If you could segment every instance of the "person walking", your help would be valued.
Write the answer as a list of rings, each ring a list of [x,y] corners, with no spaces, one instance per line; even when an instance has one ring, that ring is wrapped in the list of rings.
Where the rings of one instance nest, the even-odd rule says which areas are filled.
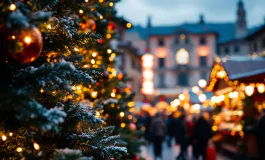
[[[195,146],[197,150],[196,155],[194,155],[194,158],[197,160],[198,160],[201,155],[203,158],[203,160],[206,160],[206,154],[208,143],[208,142],[212,137],[212,132],[210,124],[207,122],[203,116],[200,116],[200,117],[196,122],[194,126],[194,131],[193,131],[195,143]]]
[[[260,154],[260,160],[265,160],[265,108],[264,110],[263,108],[261,117],[258,123],[257,130],[258,145]]]
[[[176,141],[177,142],[175,143],[180,145],[180,152],[177,158],[177,160],[181,160],[186,159],[185,156],[185,155],[187,148],[187,137],[186,133],[187,135],[185,124],[185,116],[182,114],[180,117],[174,120],[172,126],[173,124],[174,128],[173,133]]]
[[[172,142],[173,132],[172,132],[174,128],[173,123],[174,118],[173,117],[174,113],[172,113],[172,114],[168,116],[168,118],[166,122],[167,128],[167,136],[166,140],[168,148],[171,148]]]
[[[166,126],[164,121],[159,113],[158,112],[152,121],[150,129],[150,133],[152,134],[152,138],[154,151],[155,160],[160,158],[161,160],[162,158],[162,144],[165,138],[166,132]]]

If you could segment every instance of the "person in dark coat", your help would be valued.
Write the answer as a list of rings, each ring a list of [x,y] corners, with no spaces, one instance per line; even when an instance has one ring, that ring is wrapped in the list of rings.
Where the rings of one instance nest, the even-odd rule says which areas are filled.
[[[150,133],[152,134],[152,138],[154,150],[155,159],[158,159],[160,157],[162,160],[162,144],[165,138],[166,132],[166,127],[165,122],[162,118],[159,113],[153,118],[150,129]]]
[[[180,153],[177,158],[178,159],[185,159],[185,155],[187,148],[187,135],[186,135],[187,133],[185,125],[185,116],[183,115],[178,118],[174,120],[172,125],[174,126],[173,133],[176,141],[177,142],[175,143],[180,145]]]
[[[149,113],[147,112],[145,112],[144,115],[143,124],[144,122],[143,126],[145,127],[144,136],[145,140],[150,141],[151,141],[151,137],[150,133],[151,135],[150,131],[150,127],[152,119]]]
[[[260,154],[260,158],[261,160],[265,160],[265,109],[262,110],[262,115],[258,123],[257,130],[258,136],[257,134],[258,141],[258,145]]]
[[[201,116],[196,122],[194,126],[194,131],[193,131],[195,142],[195,146],[197,150],[196,155],[194,155],[195,159],[198,160],[200,156],[202,156],[204,160],[206,159],[206,154],[208,143],[208,142],[212,137],[212,132],[210,124],[205,120],[203,116]]]
[[[172,132],[174,128],[173,123],[174,118],[173,117],[174,113],[172,113],[172,114],[168,116],[168,118],[166,122],[167,128],[167,145],[170,149],[171,145],[171,143],[173,135],[173,132]]]

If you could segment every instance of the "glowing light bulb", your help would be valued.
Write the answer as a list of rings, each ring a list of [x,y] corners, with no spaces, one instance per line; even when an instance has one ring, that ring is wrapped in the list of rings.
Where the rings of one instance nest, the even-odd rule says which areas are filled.
[[[192,92],[194,93],[198,93],[200,90],[198,86],[194,86],[193,88],[192,86]]]
[[[132,26],[132,24],[128,22],[126,25],[127,28],[131,28]]]
[[[7,137],[4,135],[2,135],[2,141],[6,141]]]
[[[112,53],[112,51],[113,50],[109,49],[108,48],[107,53],[111,54],[109,53]]]
[[[13,136],[13,133],[11,132],[10,131],[9,136]]]
[[[11,38],[13,39],[17,39],[16,38],[13,34]]]
[[[257,88],[258,92],[260,93],[264,93],[265,89],[265,88],[264,84],[259,84]]]
[[[79,12],[81,14],[85,13],[84,12],[84,11],[80,9]]]
[[[246,86],[245,91],[246,95],[251,96],[254,92],[254,87],[250,85],[248,86]]]
[[[19,147],[15,150],[18,152],[22,152],[24,150],[20,147]]]
[[[116,57],[116,55],[117,54],[113,53],[112,52],[111,57]]]
[[[14,11],[16,9],[16,5],[14,4],[12,4],[9,6],[9,10]]]
[[[33,145],[35,150],[39,150],[40,148],[39,144],[35,143]]]
[[[121,126],[123,128],[126,126],[125,123],[121,123],[120,127]]]
[[[218,73],[217,71],[217,76],[220,78],[225,78],[227,74],[226,73],[225,71],[219,71]]]
[[[103,19],[103,16],[102,15],[98,18]]]
[[[27,36],[27,37],[24,38],[24,42],[28,44],[29,44],[33,41],[32,40],[31,38]]]
[[[202,88],[204,88],[207,84],[206,80],[202,79],[201,78],[198,82],[198,85]]]
[[[93,91],[92,93],[91,91],[91,96],[92,98],[96,98],[98,96],[98,92],[97,91]]]
[[[92,64],[95,64],[95,60],[93,58],[91,61]]]
[[[88,2],[90,0],[85,0],[85,2]]]
[[[204,94],[200,94],[199,96],[199,100],[202,102],[206,101],[206,95]]]
[[[95,52],[93,52],[92,55],[94,57],[96,57],[97,53]]]
[[[113,1],[112,3],[111,1],[109,4],[110,7],[113,7],[114,5]]]
[[[111,34],[107,34],[106,37],[106,38],[110,39],[112,37]]]
[[[185,99],[185,95],[184,94],[180,94],[179,96],[179,100],[183,101]]]
[[[96,116],[100,116],[100,114],[97,110],[96,112]]]
[[[115,97],[116,94],[113,92],[111,93],[111,97]]]
[[[47,28],[50,29],[52,28],[50,23],[49,25],[48,23]]]
[[[43,93],[44,91],[44,89],[42,87],[40,90],[40,93]]]
[[[105,0],[99,0],[100,4],[101,3]]]
[[[88,65],[84,65],[84,68],[88,68]]]
[[[133,118],[132,115],[129,115],[128,118],[130,120]]]
[[[75,51],[79,51],[79,49],[75,47],[74,50]]]
[[[215,131],[217,131],[218,127],[216,126],[212,126],[212,130]]]
[[[125,115],[125,113],[124,112],[120,112],[120,117],[124,117]]]

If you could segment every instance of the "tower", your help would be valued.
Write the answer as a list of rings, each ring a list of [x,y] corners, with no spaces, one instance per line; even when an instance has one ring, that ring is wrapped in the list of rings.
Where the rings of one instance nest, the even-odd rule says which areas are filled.
[[[247,27],[246,16],[246,12],[244,8],[244,2],[243,4],[242,0],[239,0],[238,5],[237,15],[236,28],[236,38],[242,38],[246,36],[247,34]]]

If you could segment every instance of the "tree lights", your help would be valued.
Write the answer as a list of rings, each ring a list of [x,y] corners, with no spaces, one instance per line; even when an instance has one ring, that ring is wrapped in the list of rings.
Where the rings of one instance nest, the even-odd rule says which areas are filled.
[[[153,94],[154,90],[154,86],[153,77],[154,76],[153,71],[153,55],[149,53],[145,53],[147,54],[144,54],[142,58],[143,73],[142,77],[143,75],[142,92],[143,94],[147,94],[148,95]]]

